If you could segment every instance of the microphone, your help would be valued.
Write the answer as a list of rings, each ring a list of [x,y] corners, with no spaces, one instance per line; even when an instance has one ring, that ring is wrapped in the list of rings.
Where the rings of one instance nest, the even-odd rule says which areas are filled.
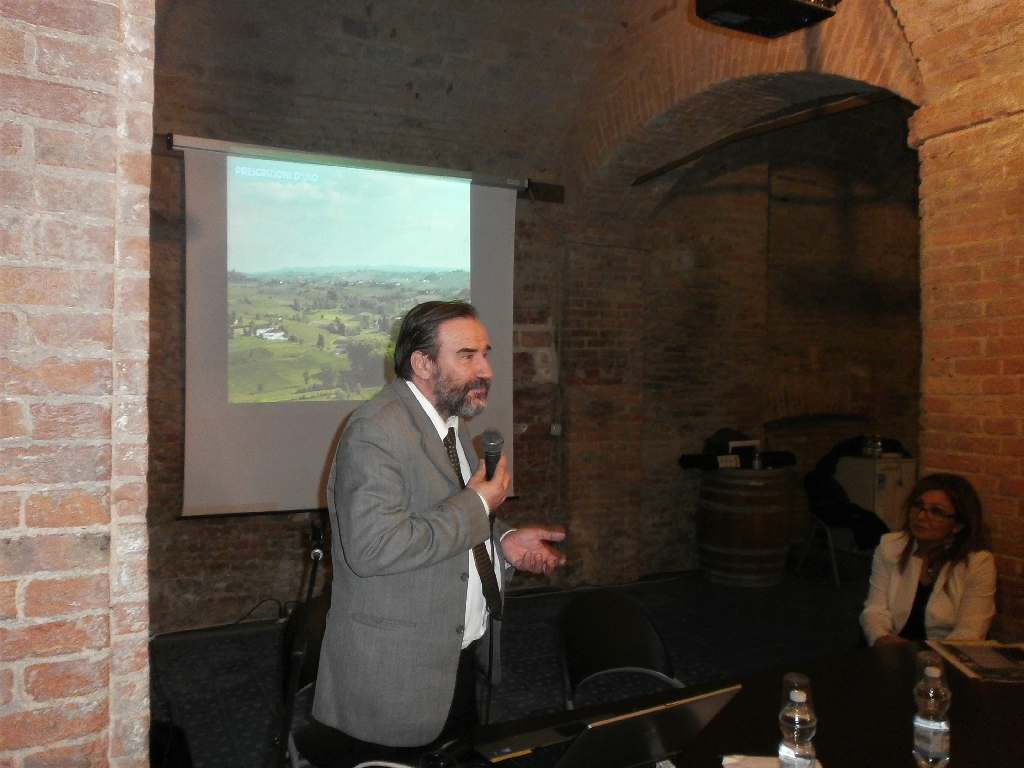
[[[495,429],[486,429],[481,436],[481,442],[484,450],[485,468],[486,473],[485,478],[488,482],[492,479],[498,462],[500,458],[504,442],[503,438],[499,431]]]

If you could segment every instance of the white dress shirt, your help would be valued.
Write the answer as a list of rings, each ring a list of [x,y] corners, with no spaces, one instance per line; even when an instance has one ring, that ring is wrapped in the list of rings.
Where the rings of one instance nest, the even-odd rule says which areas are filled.
[[[486,630],[488,611],[481,581],[471,549],[468,553],[468,578],[466,609],[462,647],[464,648],[482,636]],[[456,443],[463,483],[467,481],[472,474],[472,470],[463,449],[462,442],[458,439],[459,427],[459,419],[454,415],[446,421],[442,420],[436,409],[419,390],[413,382],[406,380],[408,385],[436,429],[441,440],[445,439],[449,428],[454,428],[456,433]],[[500,583],[501,575],[499,571],[500,566],[492,550],[491,540],[487,540],[485,544]],[[485,514],[489,514],[489,507],[486,501],[480,496],[484,506]]]

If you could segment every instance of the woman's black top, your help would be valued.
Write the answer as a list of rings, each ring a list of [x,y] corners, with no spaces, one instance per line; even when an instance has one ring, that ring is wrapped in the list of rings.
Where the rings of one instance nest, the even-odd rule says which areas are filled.
[[[926,585],[919,582],[917,588],[914,600],[909,616],[905,625],[899,633],[899,637],[912,641],[927,641],[925,625],[925,609],[933,591],[934,583]]]

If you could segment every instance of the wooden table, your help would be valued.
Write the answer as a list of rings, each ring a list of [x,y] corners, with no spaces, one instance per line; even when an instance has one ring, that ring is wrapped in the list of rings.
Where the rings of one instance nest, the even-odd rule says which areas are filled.
[[[923,644],[908,643],[860,650],[842,656],[760,673],[725,683],[740,682],[742,689],[675,759],[678,768],[721,768],[723,754],[776,755],[780,734],[778,726],[782,675],[794,670],[809,675],[819,725],[814,741],[822,768],[915,768],[912,752],[913,719],[916,709],[913,694],[916,654]],[[969,679],[947,664],[952,693],[951,720],[951,768],[1024,768],[1024,684],[992,683]],[[722,687],[721,683],[659,693],[609,705],[602,705],[487,726],[477,732],[490,738],[570,723],[597,715],[618,714]]]
[[[843,656],[781,670],[755,674],[741,680],[743,689],[696,738],[676,762],[679,768],[720,768],[722,754],[770,755],[775,752],[780,736],[777,720],[783,674],[790,670],[808,674],[819,722],[814,742],[823,768],[914,768],[912,719],[916,711],[913,695],[916,652],[924,646],[910,643],[855,651]],[[1024,768],[1024,685],[973,681],[947,664],[952,695],[950,768]]]

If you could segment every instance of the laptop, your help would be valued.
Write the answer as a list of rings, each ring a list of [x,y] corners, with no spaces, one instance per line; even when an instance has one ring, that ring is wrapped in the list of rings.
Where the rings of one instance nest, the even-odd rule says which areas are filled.
[[[473,751],[497,768],[629,768],[654,763],[683,751],[687,743],[712,720],[740,689],[739,684],[725,688],[613,716],[604,716],[508,737],[497,741],[473,744]]]

